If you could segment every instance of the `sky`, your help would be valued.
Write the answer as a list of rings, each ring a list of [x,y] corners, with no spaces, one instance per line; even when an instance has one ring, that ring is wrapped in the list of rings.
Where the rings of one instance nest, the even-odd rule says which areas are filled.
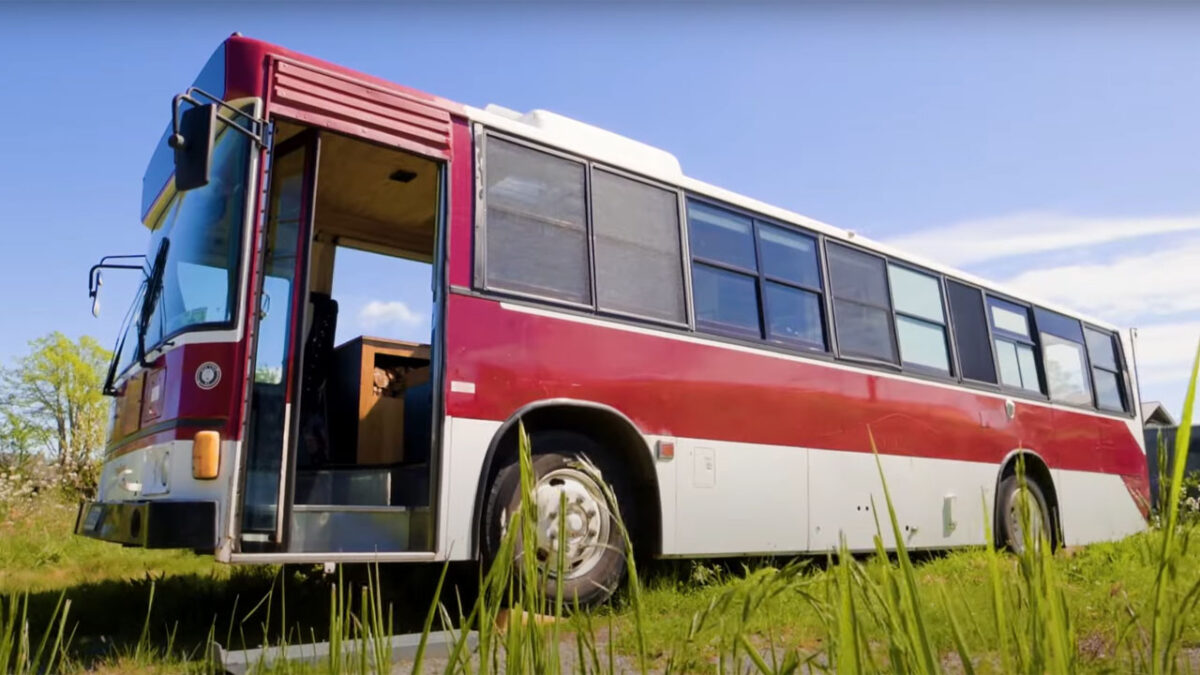
[[[1162,400],[1177,418],[1200,331],[1200,73],[1199,8],[1165,5],[1041,6],[697,4],[613,5],[593,2],[567,7],[548,4],[385,5],[348,3],[0,5],[0,233],[0,364],[24,352],[28,341],[53,330],[113,342],[134,288],[132,276],[107,275],[101,319],[92,319],[84,282],[88,267],[104,254],[144,252],[149,236],[137,222],[141,176],[169,115],[170,97],[187,86],[223,37],[237,31],[463,103],[552,110],[671,151],[688,175],[856,232],[1126,327],[1138,327],[1137,356],[1143,400]],[[361,333],[417,338],[428,333],[428,290],[418,282],[382,294],[369,275],[379,262],[362,253],[358,263],[340,266],[334,289],[344,294],[340,336]]]

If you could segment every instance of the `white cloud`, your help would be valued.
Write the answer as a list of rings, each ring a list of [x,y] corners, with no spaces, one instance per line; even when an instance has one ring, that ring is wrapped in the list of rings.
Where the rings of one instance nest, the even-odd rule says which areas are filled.
[[[1139,377],[1143,385],[1161,383],[1179,383],[1181,390],[1190,376],[1190,371],[1197,349],[1200,344],[1200,320],[1175,323],[1154,324],[1139,328],[1136,346],[1136,355]]]
[[[391,325],[415,326],[424,321],[425,317],[422,313],[413,310],[405,303],[401,301],[389,301],[371,300],[358,312],[358,321],[365,329],[372,330]]]
[[[919,231],[888,240],[898,248],[968,269],[988,261],[1014,271],[1008,279],[996,279],[1012,289],[1126,326],[1139,326],[1136,353],[1140,385],[1145,400],[1160,400],[1178,416],[1200,335],[1200,237],[1188,233],[1200,232],[1200,215],[1144,218],[1090,218],[1038,211],[966,221]],[[1111,244],[1103,261],[1087,251]],[[1176,236],[1157,239],[1152,250],[1147,238],[1167,234]],[[1125,253],[1110,254],[1118,248]]]
[[[1153,324],[1139,328],[1136,346],[1137,373],[1143,401],[1156,400],[1162,402],[1175,418],[1179,419],[1197,348],[1200,343],[1200,320],[1174,323]]]
[[[960,222],[946,226],[921,230],[887,240],[889,244],[950,265],[961,266],[1013,256],[1040,253],[1084,246],[1092,246],[1158,234],[1200,231],[1200,214],[1171,217],[1083,217],[1044,211],[1032,211]]]
[[[1108,262],[1079,264],[1028,270],[1004,281],[1005,286],[1094,315],[1131,323],[1135,317],[1168,316],[1200,310],[1200,240],[1193,240],[1165,249],[1124,256]]]

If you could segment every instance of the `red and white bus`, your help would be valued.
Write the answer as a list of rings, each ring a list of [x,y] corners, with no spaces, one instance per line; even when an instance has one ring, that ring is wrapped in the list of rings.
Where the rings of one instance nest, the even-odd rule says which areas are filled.
[[[144,277],[106,387],[115,397],[113,424],[97,500],[81,506],[77,533],[136,546],[194,548],[237,563],[466,560],[491,556],[518,492],[515,469],[517,421],[531,433],[543,552],[568,538],[568,590],[586,601],[602,599],[622,576],[617,530],[597,479],[574,460],[584,454],[601,470],[642,553],[664,557],[778,554],[872,548],[882,491],[870,438],[874,438],[908,547],[941,548],[984,543],[986,522],[1015,544],[1016,461],[1023,456],[1039,523],[1065,545],[1113,539],[1144,529],[1149,490],[1131,345],[1114,327],[685,176],[672,154],[555,114],[468,107],[238,35],[225,41],[176,104],[175,117],[146,172],[142,215],[150,234]],[[333,269],[350,249],[417,263],[433,315],[428,339],[417,343],[370,335],[335,344],[339,299],[332,289]],[[566,533],[552,512],[567,495]],[[398,278],[383,274],[373,282],[385,293]]]

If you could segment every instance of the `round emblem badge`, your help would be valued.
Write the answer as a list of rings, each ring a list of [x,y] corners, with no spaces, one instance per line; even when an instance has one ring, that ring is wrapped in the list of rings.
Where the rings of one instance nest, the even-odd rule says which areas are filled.
[[[203,390],[211,390],[219,384],[221,377],[221,368],[214,362],[209,361],[202,364],[197,368],[195,377],[196,385]]]

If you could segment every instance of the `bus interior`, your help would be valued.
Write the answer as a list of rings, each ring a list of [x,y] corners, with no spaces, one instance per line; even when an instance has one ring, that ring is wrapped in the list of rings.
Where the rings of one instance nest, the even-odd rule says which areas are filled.
[[[286,550],[290,552],[429,551],[433,545],[429,507],[434,463],[432,429],[434,392],[431,366],[432,276],[439,211],[439,164],[428,158],[322,131],[317,165],[301,367],[293,381],[300,405],[295,440],[283,449],[295,462]],[[386,330],[397,323],[364,322],[371,307],[408,307],[404,303],[387,301],[402,291],[409,296],[422,292],[429,313],[417,319],[414,312],[407,314],[409,334],[424,327],[423,340],[403,340]],[[305,128],[284,122],[277,125],[277,143]],[[340,280],[357,275],[358,284],[345,293]],[[380,329],[381,335],[358,334],[367,327]],[[375,299],[364,305],[363,286]],[[367,260],[370,272],[352,269]]]

